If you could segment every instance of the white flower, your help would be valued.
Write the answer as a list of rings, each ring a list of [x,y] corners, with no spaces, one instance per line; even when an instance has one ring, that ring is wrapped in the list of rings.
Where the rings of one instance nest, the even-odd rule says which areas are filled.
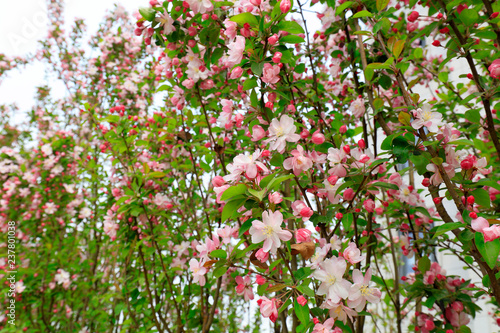
[[[415,129],[419,129],[425,126],[430,132],[434,133],[438,132],[438,126],[443,125],[442,119],[442,115],[438,112],[431,112],[431,104],[426,104],[421,108],[420,108],[415,111],[415,120],[410,125]]]
[[[41,151],[47,156],[51,155],[53,152],[52,148],[50,144],[46,144],[41,147]]]
[[[349,290],[351,286],[351,283],[343,278],[346,268],[346,261],[342,258],[332,258],[324,261],[320,266],[321,268],[314,272],[314,277],[322,282],[318,290],[318,295],[326,295],[332,302],[337,303],[342,299],[346,299],[349,295]]]
[[[57,208],[55,204],[51,202],[50,202],[45,205],[45,212],[48,214],[52,214],[56,212],[57,210]]]
[[[249,231],[250,235],[252,235],[252,243],[259,243],[264,241],[263,248],[263,252],[270,252],[274,254],[281,245],[281,241],[289,241],[292,237],[292,233],[286,230],[281,229],[281,225],[283,221],[283,214],[279,211],[273,212],[269,210],[262,213],[262,217],[263,221],[253,221],[252,226]]]
[[[295,135],[296,127],[294,124],[294,120],[287,115],[283,115],[279,120],[276,118],[273,119],[269,127],[269,139],[265,140],[264,143],[270,143],[270,150],[276,150],[282,154],[285,150],[286,142],[296,142],[300,139],[300,135],[296,134]]]
[[[167,12],[160,14],[160,16],[156,18],[156,22],[157,20],[163,27],[163,34],[168,35],[175,31],[176,31],[176,29],[173,25],[174,20],[173,20]]]

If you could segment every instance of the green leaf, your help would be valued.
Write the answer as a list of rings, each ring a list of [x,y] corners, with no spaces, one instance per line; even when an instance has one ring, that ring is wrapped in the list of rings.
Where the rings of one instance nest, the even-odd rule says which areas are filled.
[[[300,34],[305,33],[304,29],[298,23],[294,21],[281,21],[278,25],[279,30],[288,32],[292,34]]]
[[[456,140],[448,142],[448,144],[461,145],[469,145],[473,146],[475,144],[471,141],[466,139],[460,139]]]
[[[479,123],[481,119],[480,113],[479,110],[475,109],[473,110],[469,110],[465,112],[465,118],[471,122],[475,123]]]
[[[345,231],[349,232],[351,229],[351,228],[353,221],[353,215],[352,213],[348,213],[343,216],[341,221],[342,223],[342,225]]]
[[[230,7],[234,5],[234,3],[229,1],[218,1],[220,2],[215,2],[214,5],[215,8],[219,8],[223,6],[228,6]]]
[[[264,64],[264,62],[260,62],[262,63],[252,63],[251,66],[252,71],[255,75],[260,77],[262,75]]]
[[[477,247],[483,258],[490,268],[493,269],[498,263],[498,257],[500,254],[500,239],[497,238],[493,241],[485,242],[483,234],[480,232],[475,232],[475,242]]]
[[[376,3],[376,7],[378,11],[381,11],[386,8],[390,1],[388,0],[377,0]]]
[[[258,86],[257,80],[256,78],[246,79],[245,81],[242,86],[243,86],[243,90],[249,90],[254,88]]]
[[[426,256],[424,256],[418,260],[418,270],[423,274],[424,274],[430,269],[431,265],[430,259]]]
[[[148,21],[153,21],[155,18],[155,13],[156,13],[154,9],[150,8],[141,8],[140,7],[139,12],[144,19]]]
[[[227,258],[227,254],[225,250],[219,249],[212,251],[210,254],[211,257],[225,259]]]
[[[269,190],[273,190],[276,186],[289,179],[294,178],[294,175],[292,174],[288,175],[287,175],[276,178],[274,178],[271,180],[269,182],[266,187]]]
[[[296,44],[305,42],[305,40],[303,38],[296,35],[288,35],[283,37],[282,37],[278,40],[282,43]]]
[[[373,17],[373,14],[366,10],[361,10],[363,11],[360,11],[353,15],[352,18],[369,17]]]
[[[477,22],[479,18],[477,11],[473,9],[464,9],[459,15],[460,20],[467,26],[470,26]]]
[[[346,1],[348,2],[344,2],[343,4],[336,8],[335,13],[336,16],[339,16],[341,12],[345,10],[351,6],[351,5],[355,3],[351,1]]]
[[[239,238],[241,238],[245,232],[251,228],[252,226],[252,222],[256,220],[255,217],[244,222],[239,229]]]
[[[402,51],[404,47],[405,43],[405,41],[403,40],[398,40],[394,45],[393,49],[393,53],[395,58],[398,58]]]
[[[370,183],[370,187],[378,187],[382,188],[395,190],[399,190],[399,187],[395,184],[388,183],[384,182],[376,182],[371,184]]]
[[[440,157],[435,157],[430,160],[435,164],[439,166],[440,164],[441,166],[443,162],[444,162],[442,158]]]
[[[259,23],[256,16],[252,15],[251,13],[245,12],[231,17],[230,20],[237,23],[241,25],[243,25],[247,22],[250,26],[257,27]]]
[[[305,70],[305,64],[303,63],[301,63],[296,66],[295,65],[294,72],[295,72],[299,74],[303,73]]]
[[[302,280],[308,277],[311,273],[311,269],[308,267],[303,267],[293,272],[293,274],[297,281],[298,280]]]
[[[254,196],[260,201],[262,201],[266,193],[267,189],[265,189],[265,188],[259,191],[249,188],[248,190],[250,194]]]
[[[464,226],[465,225],[461,222],[456,222],[452,223],[446,223],[437,227],[436,231],[433,237],[434,238],[441,235],[446,233],[447,232]]]
[[[223,266],[216,268],[213,273],[213,277],[216,278],[218,278],[225,274],[227,272],[228,268],[227,266]]]
[[[232,200],[226,203],[226,204],[223,209],[221,218],[221,222],[225,222],[227,219],[232,217],[237,211],[245,202],[248,198],[237,198],[239,199]]]
[[[489,208],[491,204],[490,199],[489,192],[483,189],[479,188],[471,192],[471,195],[475,198],[475,202],[481,206],[487,208]]]
[[[294,300],[294,310],[297,317],[303,324],[307,325],[309,322],[310,321],[309,308],[307,303],[303,306],[298,303],[297,300]]]
[[[245,193],[247,189],[246,185],[242,184],[238,184],[238,185],[227,188],[223,193],[220,199],[220,200],[225,201],[231,198]]]

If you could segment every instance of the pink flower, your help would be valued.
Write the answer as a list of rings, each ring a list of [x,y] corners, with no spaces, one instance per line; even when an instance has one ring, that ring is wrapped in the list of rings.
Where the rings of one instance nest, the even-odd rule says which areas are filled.
[[[269,252],[265,252],[261,247],[256,253],[255,256],[259,261],[263,263],[267,261],[269,257]]]
[[[362,273],[357,268],[353,272],[353,280],[354,284],[351,286],[350,293],[347,304],[358,312],[363,310],[367,301],[371,303],[379,303],[381,296],[381,291],[377,288],[370,288],[369,286],[371,279],[372,273],[371,268],[368,268],[364,277]]]
[[[442,119],[442,115],[438,112],[431,112],[431,104],[426,104],[421,108],[415,110],[414,114],[415,120],[412,121],[411,126],[415,129],[419,129],[426,126],[429,131],[434,133],[438,132],[438,126],[443,125]]]
[[[494,225],[483,229],[483,233],[485,241],[487,242],[492,241],[498,238],[500,238],[500,226],[498,225]]]
[[[311,138],[311,141],[316,144],[321,144],[325,142],[325,136],[318,130],[314,132]]]
[[[212,181],[212,185],[215,187],[219,187],[224,185],[226,182],[222,176],[215,176]]]
[[[269,210],[262,213],[262,217],[263,221],[256,220],[252,222],[252,226],[249,231],[249,232],[252,237],[252,243],[259,243],[264,241],[263,248],[263,252],[270,252],[274,254],[281,245],[281,241],[289,241],[292,237],[292,233],[286,230],[281,229],[281,225],[283,221],[283,214],[279,211],[273,212]]]
[[[435,281],[436,277],[436,273],[434,271],[430,270],[428,270],[424,275],[423,279],[423,283],[427,285],[433,285]]]
[[[304,296],[300,295],[301,296],[297,297],[297,302],[302,306],[304,306],[307,302],[307,301]]]
[[[459,327],[465,325],[467,325],[470,321],[470,319],[468,315],[464,312],[459,312],[455,311],[452,307],[448,307],[445,312],[446,317],[450,323],[452,325],[455,327]]]
[[[292,208],[294,216],[298,217],[302,217],[303,222],[310,220],[309,219],[313,214],[314,213],[312,209],[307,206],[304,202],[300,200],[296,200],[293,204],[292,202]]]
[[[246,275],[244,279],[240,276],[235,277],[235,281],[238,285],[237,284],[236,290],[237,294],[242,295],[244,296],[244,300],[247,301],[252,300],[254,299],[254,295],[250,276]]]
[[[280,79],[279,75],[280,71],[280,67],[277,65],[272,65],[268,63],[265,63],[264,66],[263,70],[262,81],[269,84],[273,84],[277,83]]]
[[[236,79],[241,77],[243,73],[243,70],[239,65],[232,70],[230,75],[230,79]]]
[[[483,230],[488,227],[489,227],[489,223],[486,219],[482,217],[478,217],[478,218],[472,220],[471,223],[472,229],[478,232],[483,232]]]
[[[254,125],[252,129],[252,141],[258,141],[265,137],[266,135],[266,131],[259,125]]]
[[[349,108],[349,110],[355,117],[360,118],[364,115],[365,111],[365,105],[363,99],[358,97],[357,99],[352,102]]]
[[[318,295],[325,295],[334,303],[338,303],[342,299],[346,299],[349,295],[349,290],[351,286],[351,283],[343,278],[347,266],[346,261],[342,258],[338,258],[334,257],[326,260],[320,265],[320,269],[315,270],[313,274],[315,278],[322,282],[317,292]]]
[[[266,297],[262,296],[257,302],[260,307],[260,311],[262,316],[266,318],[269,318],[272,322],[276,322],[278,315],[278,310],[276,304],[276,300],[274,297],[271,301]]]
[[[311,237],[312,233],[310,230],[304,228],[300,228],[295,231],[295,237],[297,241],[297,243],[308,242],[312,241],[311,240],[310,237]]]
[[[207,270],[203,265],[204,263],[202,259],[199,263],[195,258],[193,258],[189,261],[190,269],[193,274],[193,282],[195,283],[199,283],[200,286],[204,286],[206,282],[205,276],[204,275],[206,274]]]
[[[225,29],[224,34],[231,40],[235,38],[237,34],[237,29],[238,27],[236,22],[231,21],[228,19],[227,18],[224,22]]]
[[[346,155],[344,151],[336,148],[329,148],[327,158],[329,162],[330,160],[330,166],[332,167],[329,171],[329,173],[341,178],[346,176],[347,175],[347,171],[344,165],[344,164],[346,160]]]
[[[373,212],[375,208],[375,203],[372,199],[368,199],[363,202],[363,205],[367,212]]]
[[[312,333],[333,333],[334,331],[332,329],[335,322],[336,321],[332,318],[329,318],[322,324],[317,323],[314,327]]]
[[[261,157],[261,152],[262,151],[258,150],[251,155],[238,154],[233,160],[233,162],[226,167],[231,174],[224,176],[224,180],[228,181],[231,180],[236,180],[240,178],[241,174],[245,173],[246,177],[250,179],[256,178],[259,170],[267,173],[268,171],[267,167],[261,162],[257,160]]]
[[[304,156],[304,151],[301,145],[298,145],[296,149],[290,152],[294,157],[287,158],[284,162],[283,167],[287,170],[293,169],[294,174],[297,176],[303,171],[305,172],[310,169],[313,165],[312,160],[305,155]]]
[[[348,188],[344,191],[343,196],[344,200],[347,201],[352,201],[354,198],[354,194],[355,196],[354,190],[352,188]]]
[[[360,250],[359,250],[354,242],[350,242],[348,246],[344,251],[342,256],[352,264],[354,264],[360,262],[364,259],[364,256],[362,256]]]
[[[226,66],[231,67],[241,62],[243,58],[243,53],[245,49],[245,37],[241,36],[237,36],[235,40],[228,45],[228,56],[226,59]]]
[[[185,1],[189,4],[189,8],[194,12],[194,14],[200,13],[203,14],[207,12],[209,12],[213,10],[213,6],[211,1],[209,0],[187,0]]]
[[[412,11],[408,16],[408,21],[411,22],[415,22],[419,17],[419,13],[416,11]]]
[[[262,285],[266,283],[266,279],[260,275],[258,273],[256,276],[256,282],[258,285]]]
[[[273,119],[268,129],[269,131],[269,139],[264,141],[266,144],[270,142],[270,150],[277,150],[280,154],[284,153],[286,146],[286,142],[296,142],[300,139],[300,135],[295,133],[296,127],[292,118],[287,115],[283,115],[279,120],[276,118]]]
[[[431,177],[430,180],[431,183],[436,186],[442,183],[443,181],[442,177],[439,170],[438,166],[434,164],[428,164],[426,167],[427,170],[434,173]],[[454,177],[455,173],[455,168],[447,163],[442,163],[442,166],[449,178],[450,178]]]
[[[290,10],[291,6],[291,4],[290,0],[281,0],[280,5],[280,11],[281,9],[282,13],[286,13]]]
[[[491,77],[498,79],[500,78],[500,59],[497,59],[493,61],[493,62],[488,68]]]
[[[278,204],[282,202],[283,201],[283,197],[282,197],[281,193],[277,192],[273,192],[268,195],[269,201],[274,204]]]

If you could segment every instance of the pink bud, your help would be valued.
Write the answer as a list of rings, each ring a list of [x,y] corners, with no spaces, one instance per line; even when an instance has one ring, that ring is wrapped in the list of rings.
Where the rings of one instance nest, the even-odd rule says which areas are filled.
[[[311,217],[313,214],[314,213],[312,209],[308,207],[303,207],[305,208],[302,208],[299,214],[300,214],[300,216],[307,218]]]
[[[411,22],[415,22],[419,17],[419,13],[416,11],[412,11],[408,16],[408,21]]]
[[[344,191],[343,196],[344,200],[349,201],[353,200],[354,196],[354,192],[352,188],[348,188]]]
[[[462,303],[460,301],[456,301],[451,304],[451,305],[454,310],[458,312],[459,312],[463,311],[464,307]]]
[[[370,159],[370,157],[368,155],[364,154],[362,154],[359,159],[359,162],[363,163],[367,163]]]
[[[365,139],[361,139],[358,141],[358,145],[360,149],[364,149],[366,148],[366,144],[364,140]]]
[[[255,255],[258,260],[263,263],[267,261],[269,257],[269,253],[264,251],[261,247],[256,253]]]
[[[252,141],[258,141],[262,139],[266,135],[266,131],[259,125],[255,125],[252,129]]]
[[[311,139],[313,143],[318,144],[318,145],[324,143],[325,141],[325,136],[318,130],[314,132]]]
[[[280,63],[281,61],[282,53],[280,52],[276,52],[273,57],[272,60],[275,63]]]
[[[290,0],[282,0],[280,4],[280,11],[281,9],[282,13],[286,13],[290,10],[291,6],[291,4]]]
[[[243,69],[239,66],[233,69],[230,75],[230,79],[236,79],[241,77],[243,73]]]
[[[270,45],[272,45],[276,44],[279,39],[278,35],[276,34],[272,35],[274,36],[269,37],[268,41]]]
[[[374,211],[375,207],[375,204],[373,200],[372,199],[368,199],[363,202],[363,204],[364,208],[370,213]]]
[[[303,228],[299,229],[298,228],[295,232],[295,237],[297,241],[297,243],[308,242],[310,241],[310,237],[312,233],[310,230]]]
[[[337,175],[332,175],[330,176],[329,176],[327,180],[328,180],[328,181],[332,186],[336,184],[339,178]]]
[[[346,125],[342,125],[339,129],[339,131],[342,135],[343,134],[347,132],[347,128]]]
[[[433,321],[431,320],[426,320],[425,324],[425,328],[430,331],[431,329],[432,331],[435,327],[435,325]]]
[[[304,306],[307,302],[307,301],[304,296],[300,295],[302,296],[297,297],[297,302],[302,306]]]
[[[310,133],[307,129],[303,129],[300,134],[300,137],[303,139],[305,139],[309,137]]]
[[[277,192],[273,192],[268,195],[269,201],[274,204],[278,204],[282,202],[283,200],[281,193]]]
[[[256,282],[258,285],[262,285],[266,283],[266,279],[260,275],[256,275]]]
[[[226,182],[223,178],[222,176],[215,176],[212,181],[212,183],[214,187],[218,187],[223,186]]]
[[[349,145],[345,145],[343,148],[343,149],[346,154],[350,154],[350,147]]]

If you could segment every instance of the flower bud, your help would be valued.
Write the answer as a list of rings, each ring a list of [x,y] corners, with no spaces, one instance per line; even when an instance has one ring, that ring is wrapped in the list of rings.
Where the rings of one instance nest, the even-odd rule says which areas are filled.
[[[310,236],[311,238],[312,232],[309,230],[304,228],[300,228],[295,231],[295,236],[297,243],[308,242],[310,242],[311,241]]]
[[[283,197],[282,197],[281,193],[277,192],[272,192],[274,193],[270,193],[268,196],[269,201],[274,204],[278,204],[282,202],[283,201]]]
[[[212,181],[212,183],[214,187],[218,187],[223,186],[226,182],[223,178],[222,176],[215,176]]]
[[[325,136],[318,130],[314,132],[311,139],[313,143],[318,144],[318,145],[324,143],[325,141]]]
[[[280,11],[281,9],[282,13],[286,13],[290,10],[291,6],[291,4],[290,0],[281,0],[280,5]]]

